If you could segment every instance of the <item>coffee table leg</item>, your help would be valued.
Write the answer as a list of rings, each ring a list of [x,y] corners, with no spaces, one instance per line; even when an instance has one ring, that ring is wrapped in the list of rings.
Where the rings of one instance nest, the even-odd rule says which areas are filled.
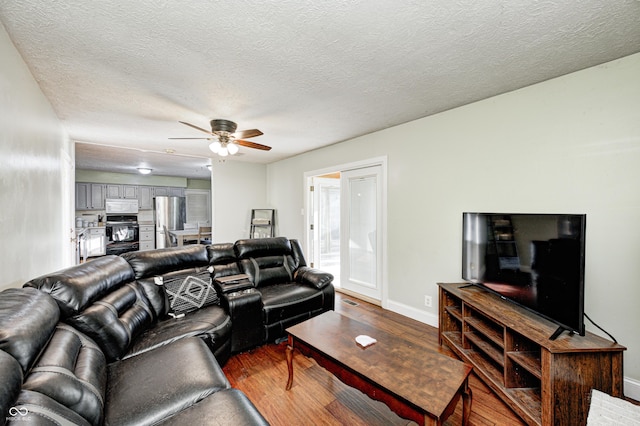
[[[292,362],[293,356],[293,340],[291,336],[289,336],[289,340],[288,344],[286,348],[286,358],[288,370],[288,379],[286,387],[286,391],[291,389],[293,381],[293,366]]]
[[[468,378],[465,382],[463,391],[462,395],[463,405],[463,414],[462,423],[464,426],[468,425],[468,421],[470,416],[472,404],[472,392],[468,384]]]

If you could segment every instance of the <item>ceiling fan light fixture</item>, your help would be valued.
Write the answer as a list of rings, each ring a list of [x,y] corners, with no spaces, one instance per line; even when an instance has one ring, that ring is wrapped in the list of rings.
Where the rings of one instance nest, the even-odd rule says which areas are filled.
[[[210,121],[210,125],[213,132],[224,132],[228,134],[234,133],[237,128],[237,124],[232,121],[224,119],[215,119]]]
[[[236,154],[239,150],[238,146],[234,143],[228,143],[226,147],[228,151],[229,154],[232,155]]]
[[[140,174],[147,175],[151,173],[152,171],[152,169],[150,168],[145,168],[139,167],[141,168],[137,168],[137,169]]]
[[[218,153],[221,149],[222,147],[222,143],[221,145],[220,141],[214,141],[209,145],[209,149],[214,153]]]
[[[239,145],[250,148],[267,151],[272,150],[270,146],[263,145],[253,142],[249,142],[243,139],[252,138],[263,134],[259,129],[250,129],[237,131],[237,124],[229,120],[216,119],[210,121],[211,131],[187,122],[179,121],[179,123],[183,124],[207,134],[209,137],[196,138],[192,137],[186,138],[168,138],[171,139],[203,139],[212,140],[212,136],[217,139],[209,145],[209,149],[214,153],[222,156],[233,155],[239,152]],[[237,145],[236,140],[239,142]]]

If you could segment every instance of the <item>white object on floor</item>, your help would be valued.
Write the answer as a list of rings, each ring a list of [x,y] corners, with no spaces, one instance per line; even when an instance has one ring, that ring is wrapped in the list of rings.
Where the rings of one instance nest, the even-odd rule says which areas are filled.
[[[593,388],[591,395],[591,399],[587,422],[587,426],[636,425],[640,425],[640,407],[622,399],[614,397]]]
[[[366,347],[371,345],[377,342],[377,340],[369,336],[365,335],[360,335],[355,338],[355,340],[360,346]]]

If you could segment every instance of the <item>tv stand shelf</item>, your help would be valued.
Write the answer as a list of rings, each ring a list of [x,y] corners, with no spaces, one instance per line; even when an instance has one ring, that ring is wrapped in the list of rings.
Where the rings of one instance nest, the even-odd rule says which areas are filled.
[[[554,323],[481,288],[464,283],[444,284],[439,282],[439,345],[445,344],[462,360],[472,365],[477,376],[483,381],[529,425],[581,425],[586,424],[591,389],[595,388],[617,397],[623,396],[623,351],[627,348],[588,332],[583,336],[564,332],[554,340],[548,339],[558,327]]]

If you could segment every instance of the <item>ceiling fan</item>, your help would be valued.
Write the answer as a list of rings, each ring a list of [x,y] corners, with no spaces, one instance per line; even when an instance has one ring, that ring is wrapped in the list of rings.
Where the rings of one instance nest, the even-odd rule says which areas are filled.
[[[229,120],[221,119],[210,120],[211,132],[195,125],[186,122],[178,121],[183,124],[198,130],[214,137],[200,138],[168,138],[171,139],[204,139],[208,140],[215,139],[209,146],[211,151],[221,156],[234,155],[239,151],[238,145],[250,148],[269,151],[272,147],[244,140],[244,139],[259,136],[263,134],[259,129],[252,129],[240,131],[236,131],[237,127],[236,123]]]

